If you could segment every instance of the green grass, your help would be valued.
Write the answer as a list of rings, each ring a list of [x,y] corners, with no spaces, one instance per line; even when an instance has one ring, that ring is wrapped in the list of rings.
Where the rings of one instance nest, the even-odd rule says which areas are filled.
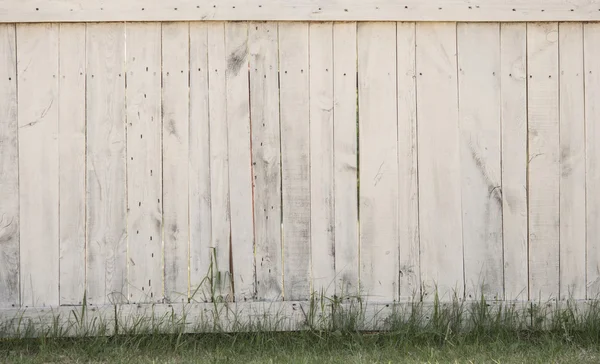
[[[238,362],[271,363],[389,363],[452,362],[547,363],[552,362],[595,363],[600,362],[600,348],[596,339],[586,338],[567,340],[559,333],[516,333],[512,335],[475,335],[457,336],[441,342],[433,336],[408,337],[400,333],[335,333],[297,332],[287,333],[176,335],[146,335],[68,339],[23,339],[16,341],[4,341],[0,343],[0,362],[13,363],[233,363]]]
[[[365,332],[362,311],[343,311],[341,304],[334,314],[322,320],[308,314],[305,330],[297,332],[270,332],[252,327],[256,332],[231,334],[222,333],[200,334],[187,334],[175,327],[170,335],[148,327],[136,326],[112,336],[93,336],[73,338],[56,337],[57,330],[40,333],[38,338],[0,339],[0,363],[235,363],[240,362],[270,363],[452,363],[551,363],[600,363],[600,301],[592,301],[583,306],[564,304],[550,311],[554,304],[517,306],[489,304],[483,300],[468,304],[458,300],[445,304],[435,302],[433,306],[414,305],[412,311],[393,313],[387,318],[384,332]],[[322,297],[314,300],[311,311],[320,312],[323,301]]]

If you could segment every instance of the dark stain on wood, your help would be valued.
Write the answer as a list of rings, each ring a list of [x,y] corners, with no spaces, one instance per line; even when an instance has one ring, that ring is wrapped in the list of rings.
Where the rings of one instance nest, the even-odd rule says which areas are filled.
[[[227,68],[228,72],[229,72],[235,76],[238,75],[244,64],[247,64],[247,60],[248,50],[246,43],[244,43],[230,54],[227,61]]]

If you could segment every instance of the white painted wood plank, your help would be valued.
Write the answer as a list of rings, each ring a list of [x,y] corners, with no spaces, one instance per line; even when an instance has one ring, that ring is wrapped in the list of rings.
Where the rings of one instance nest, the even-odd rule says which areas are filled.
[[[32,307],[43,307],[59,305],[59,199],[58,86],[59,26],[54,24],[17,25],[18,95],[19,159],[20,231],[21,291],[22,305]]]
[[[311,293],[310,280],[311,269],[310,242],[310,190],[309,91],[309,23],[279,23],[279,48],[281,139],[283,233],[284,300],[298,300],[307,299]]]
[[[60,230],[60,304],[82,304],[85,290],[85,244],[86,240],[85,209],[86,184],[85,179],[86,122],[85,113],[86,102],[85,98],[86,62],[86,24],[60,24],[60,51],[59,62],[60,71],[59,90],[59,132],[60,206],[59,210]]]
[[[334,94],[333,35],[333,23],[311,23],[309,28],[310,38],[310,96],[310,181],[311,217],[310,228],[312,271],[312,286],[314,292],[330,297],[336,294],[335,285],[335,226],[334,171]]]
[[[19,280],[19,179],[17,107],[16,38],[15,25],[2,25],[0,29],[0,201],[4,201],[0,205],[0,308],[20,307]]]
[[[558,23],[532,23],[527,25],[528,81],[528,147],[529,235],[529,286],[531,299],[543,299],[556,298],[559,290],[559,154],[559,106],[558,59]]]
[[[356,41],[357,23],[333,23],[334,38],[333,43],[334,61],[334,101],[333,105],[334,131],[334,160],[335,174],[334,179],[335,235],[335,254],[336,296],[343,298],[355,298],[359,293],[359,255],[358,214],[357,165],[358,161],[357,120],[357,56]]]
[[[211,198],[210,165],[209,119],[208,100],[208,52],[207,23],[190,23],[190,111],[189,134],[189,197],[190,245],[190,298],[195,301],[203,301],[206,297],[204,290],[200,290],[200,286],[209,269],[210,261],[211,231]]]
[[[162,199],[164,232],[163,238],[164,250],[165,298],[170,302],[183,302],[188,300],[188,267],[190,262],[189,257],[189,208],[188,204],[189,178],[188,174],[189,156],[189,112],[190,108],[189,97],[189,23],[162,23],[162,43],[163,115],[162,119],[163,151],[163,195]]]
[[[278,70],[277,23],[249,23],[250,79],[250,94],[252,149],[252,158],[254,185],[255,252],[256,267],[257,299],[270,301],[282,298],[283,290],[282,271],[281,203],[280,132]]]
[[[397,23],[397,91],[398,113],[398,164],[399,168],[398,195],[399,266],[399,297],[401,300],[420,299],[420,277],[418,207],[418,178],[417,145],[416,92],[416,64],[415,23]]]
[[[502,218],[501,157],[500,38],[499,23],[481,24],[457,24],[457,41],[459,76],[459,100],[460,150],[464,259],[466,299],[476,299],[483,295],[489,300],[503,299]]]
[[[211,254],[212,258],[212,276],[215,298],[227,300],[231,298],[230,253],[231,236],[229,194],[228,138],[226,72],[227,66],[225,43],[225,22],[209,23],[207,30],[208,34],[209,102],[210,162],[212,222]]]
[[[586,273],[586,213],[585,126],[584,76],[583,61],[583,25],[579,23],[561,23],[559,27],[560,103],[559,107],[560,113],[559,137],[560,143],[560,228],[560,299],[586,299],[585,277]]]
[[[128,300],[134,303],[148,303],[157,302],[163,299],[162,210],[161,115],[161,23],[132,23],[126,25],[127,53],[127,80],[126,99],[127,121],[127,173],[128,239]]]
[[[228,138],[230,206],[231,210],[231,240],[234,294],[237,302],[247,301],[255,298],[254,226],[253,221],[253,205],[251,139],[250,129],[249,80],[248,41],[248,23],[225,23],[225,38],[227,61],[227,116]]]
[[[82,21],[115,21],[250,20],[304,20],[327,21],[335,20],[350,21],[541,21],[587,21],[600,20],[600,15],[597,3],[586,0],[528,0],[524,1],[488,0],[405,0],[401,2],[394,0],[374,0],[366,2],[361,0],[295,0],[291,1],[265,0],[225,0],[217,2],[199,2],[188,0],[172,0],[168,2],[149,2],[145,0],[55,0],[49,3],[45,0],[3,0],[0,4],[0,21],[5,22]]]
[[[0,338],[39,338],[51,336],[60,337],[109,336],[114,334],[115,322],[115,306],[109,305],[91,308],[78,305],[76,306],[63,306],[44,308],[0,309]]]
[[[62,336],[102,335],[109,336],[114,334],[114,323],[118,322],[120,332],[139,333],[146,334],[150,332],[170,333],[182,331],[186,333],[234,332],[239,333],[240,329],[256,327],[259,322],[262,329],[272,331],[295,331],[308,329],[306,313],[311,309],[309,301],[287,301],[285,302],[248,302],[221,304],[203,303],[181,304],[162,304],[116,305],[107,305],[86,311],[84,324],[80,325],[76,318],[82,311],[82,306],[61,307],[52,309],[0,309],[0,327],[4,337],[23,337],[29,327],[34,329],[31,336],[36,337],[43,333],[51,332],[56,325],[69,328]],[[399,318],[408,319],[414,314],[427,318],[422,324],[430,324],[435,310],[451,309],[452,303],[435,304],[431,302],[416,305],[411,302],[396,303],[392,302],[371,303],[366,307],[360,307],[353,302],[339,305],[335,312],[354,313],[359,315],[354,327],[360,330],[389,330],[394,322]],[[575,312],[576,318],[583,318],[598,302],[591,300],[575,300],[575,301],[539,305],[539,301],[524,301],[505,303],[490,303],[488,308],[490,315],[495,316],[506,310],[512,310],[518,320],[515,324],[527,326],[531,324],[531,307],[535,307],[545,314],[546,319],[539,323],[543,327],[548,327],[552,324],[551,319],[570,310]],[[313,315],[316,326],[326,328],[332,321],[331,309],[329,305],[315,309]],[[475,301],[463,301],[462,329],[471,323],[472,308],[481,303]],[[107,331],[99,331],[103,327]]]
[[[437,288],[440,300],[450,300],[455,293],[458,297],[463,297],[464,284],[463,275],[463,257],[460,160],[457,82],[456,40],[456,23],[438,23],[434,24],[418,23],[416,29],[417,55],[416,59],[417,73],[418,164],[419,168],[419,207],[421,270],[424,300],[433,300]]]
[[[586,184],[587,188],[586,193],[586,276],[587,298],[596,299],[600,294],[600,244],[600,224],[596,223],[600,220],[600,190],[594,187],[600,179],[600,143],[596,142],[600,139],[600,126],[598,122],[600,118],[600,105],[597,101],[600,96],[600,50],[597,46],[600,41],[600,24],[584,24],[584,31],[585,112]]]
[[[399,270],[398,263],[398,187],[397,115],[396,80],[396,23],[359,23],[357,32],[359,116],[359,126],[360,224],[360,292],[370,301],[392,301],[398,299]]]
[[[523,300],[528,298],[528,218],[527,195],[527,86],[526,63],[526,24],[501,24],[501,62],[502,74],[501,78],[502,118],[502,188],[503,210],[502,221],[503,225],[504,267],[504,297],[508,300]]]
[[[87,301],[92,304],[127,302],[127,234],[126,188],[125,79],[125,24],[87,24],[87,79],[86,83],[87,151],[86,167],[87,171],[87,248],[86,283]]]

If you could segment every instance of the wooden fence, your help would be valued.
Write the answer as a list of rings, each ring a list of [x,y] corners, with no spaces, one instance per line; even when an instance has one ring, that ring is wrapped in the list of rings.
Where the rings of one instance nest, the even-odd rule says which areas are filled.
[[[360,296],[379,303],[433,299],[435,288],[446,301],[454,295],[469,300],[483,295],[492,300],[592,299],[600,292],[600,23],[536,21],[541,20],[598,20],[600,9],[556,0],[541,5],[465,2],[460,9],[443,1],[414,3],[401,7],[388,0],[344,11],[343,1],[315,14],[315,2],[263,16],[260,3],[244,18],[231,10],[215,10],[180,0],[168,14],[134,1],[106,1],[106,13],[74,0],[60,0],[48,11],[42,1],[0,2],[0,41],[0,308],[10,310],[28,307],[227,301],[232,302],[308,301],[312,294],[350,298]],[[381,9],[381,20],[424,20],[428,22],[370,22]],[[487,20],[488,22],[434,22],[435,20]]]

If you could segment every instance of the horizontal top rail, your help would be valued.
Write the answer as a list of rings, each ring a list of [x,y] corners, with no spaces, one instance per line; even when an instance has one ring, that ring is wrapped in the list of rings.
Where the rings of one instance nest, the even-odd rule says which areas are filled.
[[[600,0],[210,0],[171,0],[167,1],[149,0],[0,0],[0,22],[5,23],[40,22],[110,22],[133,21],[195,21],[204,20],[227,21],[429,21],[511,22],[538,21],[600,21]]]

